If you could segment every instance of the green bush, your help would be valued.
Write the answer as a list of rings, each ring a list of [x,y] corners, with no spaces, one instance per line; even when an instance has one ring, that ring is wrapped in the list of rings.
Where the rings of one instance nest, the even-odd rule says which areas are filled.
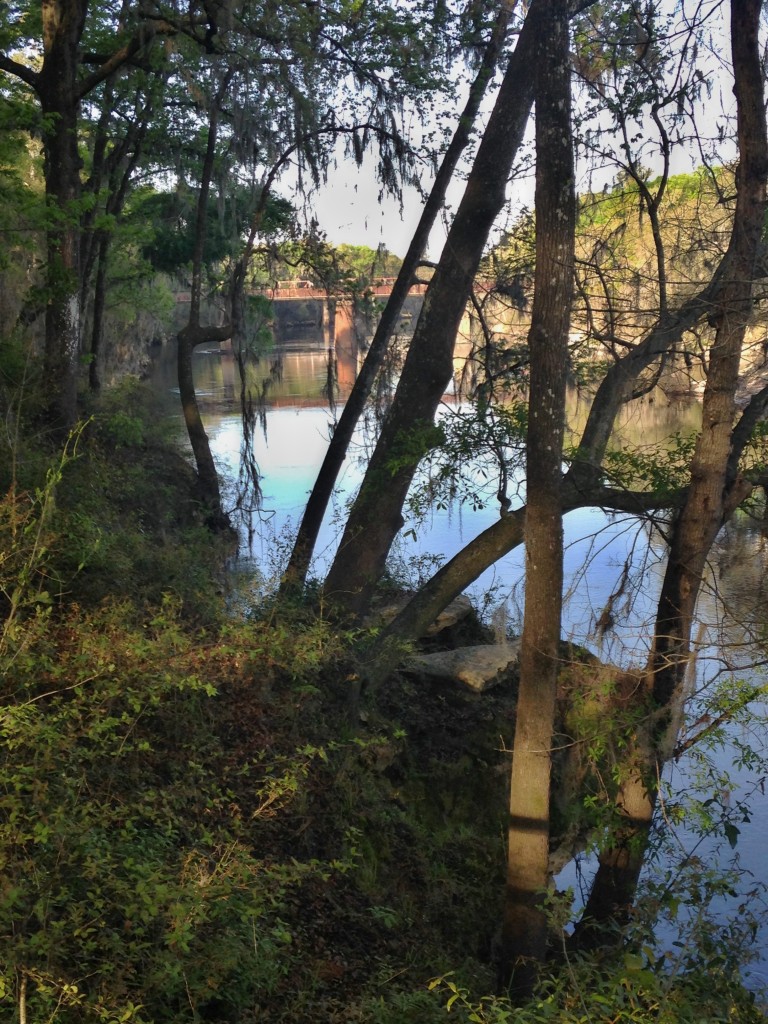
[[[0,675],[5,679],[0,710],[0,888],[0,1006],[25,1008],[28,1024],[131,1021],[154,1024],[185,1019],[236,1020],[245,1007],[272,991],[292,965],[291,937],[280,917],[285,893],[326,868],[292,859],[265,859],[256,853],[259,815],[291,803],[307,764],[307,751],[282,759],[276,772],[256,760],[237,764],[237,774],[246,779],[253,808],[246,814],[227,781],[234,773],[213,724],[216,693],[210,679],[226,680],[233,660],[230,646],[187,630],[170,602],[150,620],[136,623],[135,610],[125,604],[107,605],[88,615],[75,607],[56,624],[46,610],[28,617],[0,648]]]
[[[232,716],[217,714],[217,688],[243,684],[243,665],[299,673],[297,650],[308,665],[316,658],[314,641],[278,631],[270,652],[268,633],[254,626],[220,628],[211,615],[207,633],[188,619],[190,582],[150,606],[143,582],[164,576],[157,535],[132,541],[123,565],[144,600],[134,603],[112,557],[102,571],[126,597],[76,604],[71,592],[92,570],[98,516],[103,527],[110,508],[99,488],[104,467],[97,454],[76,459],[76,437],[50,467],[45,483],[29,492],[13,486],[0,501],[0,988],[0,1016],[25,1022],[170,1024],[181,1019],[231,1021],[281,983],[294,961],[291,937],[280,915],[286,893],[327,868],[288,857],[267,857],[257,852],[260,818],[290,804],[317,750],[281,751],[272,764],[265,751],[252,751],[233,764],[228,744],[220,735]],[[243,719],[264,686],[254,686],[237,709]],[[206,559],[199,566],[199,583],[213,589]],[[91,552],[78,550],[76,532],[94,542]],[[169,571],[179,534],[167,542]]]

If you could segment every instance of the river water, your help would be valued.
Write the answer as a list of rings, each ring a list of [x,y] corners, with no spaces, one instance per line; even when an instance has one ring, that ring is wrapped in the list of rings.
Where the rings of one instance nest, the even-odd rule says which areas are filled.
[[[327,352],[316,340],[292,345],[282,352],[280,373],[274,377],[274,359],[263,362],[263,376],[272,376],[263,431],[257,432],[255,449],[262,478],[262,507],[252,517],[252,541],[242,541],[238,570],[257,595],[279,577],[336,417],[324,396],[327,383]],[[652,525],[624,515],[609,515],[599,509],[582,509],[566,516],[566,595],[563,635],[615,664],[643,663],[650,645],[652,616],[664,569],[664,541]],[[662,870],[686,859],[703,880],[709,867],[733,868],[738,880],[733,894],[719,896],[712,905],[723,920],[730,914],[744,919],[745,907],[758,915],[768,906],[759,885],[768,881],[768,799],[765,788],[768,735],[765,704],[755,706],[747,722],[730,727],[714,755],[714,771],[700,784],[701,766],[696,756],[686,755],[668,769],[669,807],[702,784],[701,800],[731,816],[728,836],[699,836],[681,827],[667,830],[677,849],[662,858]],[[690,718],[709,712],[706,701],[716,686],[734,687],[739,683],[766,684],[768,648],[760,649],[768,621],[768,541],[759,524],[742,516],[724,531],[713,552],[699,607],[695,632],[697,655],[691,674]],[[414,584],[498,517],[493,501],[485,509],[451,508],[408,521],[392,557],[392,572]],[[196,382],[213,451],[225,478],[237,479],[241,433],[236,372],[231,356],[214,351],[195,354]],[[501,560],[471,588],[470,595],[484,615],[504,629],[516,631],[523,617],[522,549]],[[630,410],[619,427],[627,443],[649,445],[677,431],[695,430],[699,412],[695,403],[672,403],[661,397]],[[367,442],[359,434],[320,536],[314,570],[321,577],[336,547],[346,504],[361,479]],[[754,939],[756,958],[748,981],[757,987],[768,986],[768,920],[764,915]],[[169,414],[179,417],[173,358],[169,351],[156,367],[155,382],[169,398]],[[574,887],[577,901],[594,865],[588,856],[568,868],[557,880],[560,888]],[[602,632],[597,622],[610,601],[613,622],[611,629]],[[570,418],[577,427],[585,412],[574,397]],[[673,940],[671,926],[661,931],[660,943]],[[745,747],[759,755],[751,764]]]

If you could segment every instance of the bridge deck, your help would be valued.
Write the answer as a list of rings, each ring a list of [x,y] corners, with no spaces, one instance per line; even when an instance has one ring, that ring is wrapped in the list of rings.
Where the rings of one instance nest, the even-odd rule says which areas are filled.
[[[265,295],[273,301],[290,300],[308,300],[313,299],[326,301],[328,297],[326,290],[304,282],[280,282],[278,287],[257,289],[254,293]],[[391,294],[393,281],[388,281],[374,284],[366,288],[366,293],[379,297],[386,298]],[[414,295],[424,295],[426,288],[426,284],[416,284],[411,287],[409,294]],[[346,295],[336,296],[337,300],[342,302],[346,301]]]

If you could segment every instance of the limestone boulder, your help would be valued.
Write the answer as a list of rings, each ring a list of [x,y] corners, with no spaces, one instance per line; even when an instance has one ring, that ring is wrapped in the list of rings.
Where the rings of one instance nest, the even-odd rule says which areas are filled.
[[[461,594],[442,610],[432,624],[427,629],[425,636],[432,637],[446,630],[452,629],[474,614],[473,606],[469,598]],[[411,594],[403,594],[374,608],[370,616],[365,619],[364,626],[386,627],[408,603],[412,596]]]
[[[411,656],[402,669],[409,674],[456,683],[476,693],[480,693],[506,680],[517,665],[519,641],[510,641],[503,643],[462,647],[451,650]]]

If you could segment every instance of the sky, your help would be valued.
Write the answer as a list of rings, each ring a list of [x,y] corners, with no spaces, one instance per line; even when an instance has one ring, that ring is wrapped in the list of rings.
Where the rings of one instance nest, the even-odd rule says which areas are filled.
[[[332,244],[365,244],[374,249],[381,243],[400,257],[404,256],[421,213],[422,199],[416,187],[408,186],[404,188],[402,209],[396,199],[379,197],[379,185],[375,178],[375,161],[369,157],[359,169],[352,160],[344,160],[340,152],[337,169],[330,171],[330,182],[316,194],[314,204],[320,225]],[[723,85],[714,62],[710,63],[713,73],[710,83],[711,95],[703,102],[703,116],[698,127],[707,135],[717,116],[734,105],[729,81]],[[529,175],[508,188],[510,205],[506,218],[503,214],[496,229],[498,233],[523,205],[533,206],[533,177]],[[686,173],[698,164],[697,153],[675,146],[672,173]],[[576,186],[584,190],[600,188],[614,180],[618,168],[611,166],[594,174],[588,183],[584,176]],[[446,234],[446,223],[439,223],[433,231],[427,258],[438,260]],[[449,203],[455,208],[463,193],[463,180],[455,181],[449,193]],[[723,147],[716,155],[716,162],[726,162],[733,157],[732,147]],[[727,39],[712,38],[713,51],[728,51]],[[660,172],[662,166],[653,167],[653,158],[649,156],[647,162],[655,172]],[[462,108],[463,98],[457,96],[456,113]],[[492,102],[492,97],[486,105],[486,112]]]
[[[401,257],[404,256],[421,214],[422,202],[417,190],[409,185],[404,191],[402,212],[398,202],[390,197],[379,198],[379,184],[374,180],[373,161],[368,161],[360,170],[351,160],[348,167],[343,165],[332,175],[332,184],[320,190],[315,203],[321,225],[332,244],[349,244],[366,245],[375,250],[381,242],[390,251]]]
[[[403,186],[402,206],[398,200],[389,196],[380,197],[380,186],[375,176],[375,161],[370,155],[359,169],[352,160],[339,159],[338,168],[329,172],[329,184],[319,190],[312,200],[321,227],[332,244],[364,244],[374,249],[382,242],[388,250],[403,258],[421,215],[424,198],[414,185]],[[449,225],[449,216],[438,219],[432,232],[426,257],[435,261],[439,258]],[[447,201],[448,215],[460,202],[464,189],[464,178],[458,173],[448,190]],[[530,177],[521,187],[514,186],[515,206],[522,200],[533,203],[533,181]],[[433,178],[425,172],[422,187],[428,191]],[[499,231],[505,225],[506,216],[499,219]]]

